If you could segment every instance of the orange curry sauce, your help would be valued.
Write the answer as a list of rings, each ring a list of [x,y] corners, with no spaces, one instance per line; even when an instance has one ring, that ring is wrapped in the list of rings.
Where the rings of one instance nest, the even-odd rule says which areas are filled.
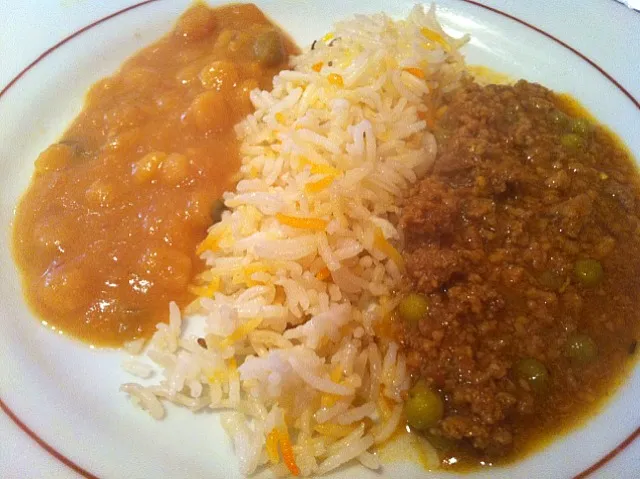
[[[156,323],[168,320],[168,302],[175,299],[182,307],[194,298],[188,287],[202,265],[194,252],[211,222],[212,205],[231,184],[239,163],[234,124],[252,110],[248,92],[257,87],[268,88],[274,75],[287,65],[288,55],[297,48],[253,5],[233,5],[215,9],[197,3],[182,15],[172,32],[126,61],[117,73],[96,83],[87,94],[84,108],[59,141],[42,152],[35,163],[35,171],[30,186],[17,207],[13,235],[14,255],[22,275],[24,293],[31,308],[52,327],[96,345],[113,346],[152,334]]]

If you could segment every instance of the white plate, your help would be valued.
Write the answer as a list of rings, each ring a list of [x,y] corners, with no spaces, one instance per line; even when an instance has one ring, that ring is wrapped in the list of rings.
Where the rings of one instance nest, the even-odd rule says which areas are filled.
[[[117,387],[127,378],[119,369],[123,353],[93,350],[43,328],[29,313],[22,299],[18,277],[9,252],[9,229],[16,200],[28,184],[36,154],[56,139],[82,107],[83,94],[92,83],[115,70],[125,58],[168,31],[178,14],[188,6],[187,0],[149,2],[91,27],[44,56],[0,97],[0,226],[5,232],[0,243],[0,366],[0,399],[24,425],[60,455],[92,475],[106,478],[129,477],[137,478],[234,477],[238,475],[230,445],[220,429],[215,414],[193,414],[173,408],[165,421],[157,422],[132,407]],[[640,97],[640,16],[613,1],[591,0],[577,4],[569,0],[555,1],[544,6],[536,2],[491,1],[491,7],[511,14],[562,39],[595,60],[611,75],[610,79],[588,61],[550,37],[506,15],[462,0],[441,0],[440,18],[452,32],[470,32],[473,39],[465,52],[470,63],[482,63],[515,77],[523,77],[575,95],[600,119],[623,138],[636,158],[640,158],[640,106],[633,100]],[[598,417],[535,455],[511,467],[477,473],[474,477],[574,477],[606,455],[640,426],[640,366]],[[97,4],[75,0],[46,3],[10,0],[0,4],[0,88],[4,88],[25,66],[62,38],[133,2],[120,0]],[[368,13],[382,10],[395,16],[406,15],[414,1],[339,1],[265,0],[257,3],[286,29],[302,47],[323,34],[335,20],[355,12]],[[74,471],[55,462],[4,416],[0,418],[0,477],[76,477]],[[623,478],[637,477],[640,466],[640,438],[594,475]],[[413,464],[386,464],[382,477],[413,477],[426,474]],[[380,477],[355,468],[341,470],[336,476]]]

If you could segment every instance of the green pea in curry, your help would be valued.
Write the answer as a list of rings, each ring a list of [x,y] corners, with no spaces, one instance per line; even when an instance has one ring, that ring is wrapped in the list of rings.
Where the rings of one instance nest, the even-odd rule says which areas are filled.
[[[403,345],[416,381],[404,405],[408,424],[439,447],[444,465],[458,469],[510,461],[578,422],[615,388],[634,357],[640,330],[640,180],[635,164],[615,138],[567,99],[539,85],[521,81],[512,86],[467,84],[446,101],[447,110],[438,126],[439,154],[433,173],[417,184],[403,207],[401,223],[406,239],[405,255],[411,292],[400,303],[394,328]]]

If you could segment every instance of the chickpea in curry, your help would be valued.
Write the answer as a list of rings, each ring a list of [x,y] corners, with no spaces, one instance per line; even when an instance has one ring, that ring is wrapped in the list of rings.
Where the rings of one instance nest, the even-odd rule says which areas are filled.
[[[273,75],[286,66],[295,46],[253,5],[234,5],[213,9],[197,3],[182,15],[172,32],[126,61],[117,73],[96,83],[87,94],[84,108],[59,140],[38,156],[31,184],[17,207],[13,233],[14,255],[22,274],[23,288],[30,307],[51,326],[95,345],[118,346],[127,341],[150,336],[158,322],[168,320],[168,302],[174,300],[183,307],[196,296],[188,289],[202,266],[195,247],[204,237],[222,193],[229,188],[239,163],[234,124],[253,110],[248,93],[257,87],[269,88]]]

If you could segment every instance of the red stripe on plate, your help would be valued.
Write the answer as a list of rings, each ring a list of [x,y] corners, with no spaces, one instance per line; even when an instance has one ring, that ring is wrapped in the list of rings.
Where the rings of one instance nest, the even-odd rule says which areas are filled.
[[[61,46],[90,29],[106,21],[136,8],[158,1],[159,0],[145,0],[145,1],[138,3],[115,12],[92,23],[64,38],[41,54],[14,77],[0,92],[0,98],[22,77],[32,68],[43,59]]]
[[[606,464],[621,452],[634,441],[634,440],[640,436],[640,427],[639,427],[630,435],[615,448],[594,464],[574,477],[573,479],[583,479],[599,469]]]
[[[640,102],[623,86],[613,77],[595,62],[579,51],[553,35],[545,31],[540,28],[512,15],[474,0],[460,0],[466,3],[472,4],[481,8],[488,10],[517,22],[543,35],[564,47],[588,63],[615,85],[639,110],[640,108]]]
[[[6,404],[0,399],[0,409],[23,431],[40,446],[60,462],[82,476],[88,479],[100,479],[81,467],[55,449],[42,439],[14,414],[12,410],[8,408]]]

